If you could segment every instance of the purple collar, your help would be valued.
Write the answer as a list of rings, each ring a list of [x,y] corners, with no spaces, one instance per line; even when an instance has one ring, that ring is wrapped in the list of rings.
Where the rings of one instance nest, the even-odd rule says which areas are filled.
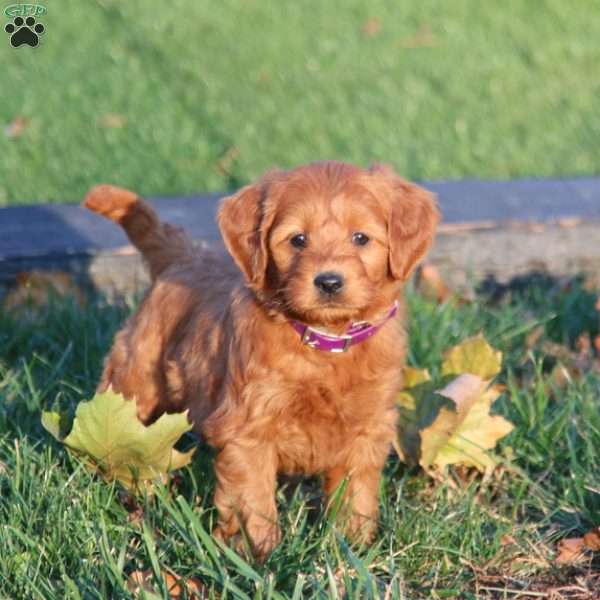
[[[318,330],[303,323],[294,320],[289,322],[293,328],[300,334],[302,343],[316,349],[329,352],[338,353],[346,352],[349,347],[359,343],[372,336],[389,320],[395,316],[398,310],[398,300],[394,303],[381,320],[375,324],[364,321],[356,322],[352,323],[346,333],[342,335],[336,335]]]

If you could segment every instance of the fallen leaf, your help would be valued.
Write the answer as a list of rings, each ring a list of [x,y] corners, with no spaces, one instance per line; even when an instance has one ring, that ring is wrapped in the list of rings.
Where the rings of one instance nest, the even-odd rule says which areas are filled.
[[[413,49],[419,48],[434,47],[437,45],[437,41],[429,24],[426,23],[422,24],[414,35],[406,38],[398,43],[398,47],[402,48]]]
[[[216,165],[216,168],[219,173],[224,176],[228,176],[231,175],[233,165],[235,161],[238,157],[240,153],[239,147],[234,146],[230,146],[227,150],[223,155],[218,161]]]
[[[593,551],[600,551],[600,525],[587,532],[583,537],[583,542],[585,547]]]
[[[427,369],[419,369],[407,366],[405,366],[403,370],[403,376],[404,388],[411,388],[417,385],[431,380],[431,377]]]
[[[85,302],[84,294],[75,283],[70,274],[57,271],[35,271],[21,272],[15,276],[15,284],[6,295],[3,302],[5,308],[21,318],[36,319],[44,314],[44,309],[50,304],[52,297],[73,297],[79,306],[83,306]]]
[[[369,18],[362,24],[361,30],[364,35],[368,37],[372,37],[376,35],[380,32],[381,28],[381,21],[376,18]]]
[[[452,297],[452,293],[444,281],[437,267],[431,264],[424,264],[418,269],[416,276],[416,285],[417,289],[424,297],[435,301],[439,303],[443,303]]]
[[[580,334],[575,341],[575,347],[578,354],[582,357],[586,357],[591,353],[592,343],[590,335],[588,332],[583,332],[585,333]]]
[[[540,348],[545,354],[553,357],[562,363],[570,375],[572,379],[580,379],[582,376],[591,371],[598,371],[600,366],[591,352],[574,352],[567,347],[545,339]],[[579,343],[585,346],[586,342]]]
[[[136,496],[122,489],[118,496],[121,503],[128,513],[127,518],[128,522],[134,525],[140,525],[143,521],[145,514],[143,506],[137,502]]]
[[[29,119],[21,116],[17,116],[13,121],[4,127],[4,133],[6,137],[10,139],[14,139],[20,137],[25,129],[29,124]]]
[[[138,595],[142,590],[151,593],[156,593],[152,585],[152,571],[148,570],[144,571],[136,570],[129,574],[128,578],[127,587],[132,594]]]
[[[511,546],[515,546],[518,544],[517,543],[516,539],[512,536],[508,534],[503,534],[500,540],[500,544],[502,547]]]
[[[550,373],[549,378],[550,385],[554,385],[557,389],[562,390],[566,389],[567,386],[573,382],[573,378],[568,369],[559,361],[555,365]]]
[[[449,350],[445,353],[442,365],[442,375],[458,375],[466,373],[477,375],[485,380],[493,379],[501,370],[502,358],[502,353],[493,349],[481,334],[467,339]]]
[[[163,570],[161,574],[170,599],[178,600],[184,597],[184,586],[186,591],[185,598],[202,599],[208,598],[208,591],[206,587],[202,582],[195,578],[191,578],[184,580],[168,572]],[[151,570],[142,571],[136,570],[131,573],[128,578],[128,588],[130,592],[137,595],[142,591],[162,597],[159,591],[152,585],[153,575]]]
[[[110,129],[120,129],[126,126],[127,122],[127,119],[125,115],[118,113],[107,113],[98,118],[98,123],[100,127]]]
[[[556,220],[556,224],[560,227],[570,229],[576,227],[582,223],[582,219],[578,217],[564,217]]]
[[[60,412],[43,412],[41,419],[42,426],[58,440],[62,440],[66,436],[69,427],[68,418],[68,414],[65,410]]]
[[[531,330],[527,335],[525,339],[525,345],[526,349],[531,350],[536,346],[538,342],[543,336],[545,332],[545,327],[542,325],[538,325]]]
[[[181,436],[192,428],[185,413],[164,414],[150,426],[146,427],[137,418],[135,402],[125,400],[121,395],[109,390],[95,396],[91,401],[79,403],[71,432],[61,441],[69,448],[85,459],[84,463],[91,470],[98,470],[108,480],[118,480],[126,489],[134,491],[139,489],[139,484],[147,485],[157,478],[164,478],[169,471],[189,464],[194,450],[182,453],[174,449],[174,445]],[[57,418],[44,412],[42,422],[54,424]],[[48,430],[54,435],[55,426]]]
[[[499,226],[499,222],[490,220],[484,220],[478,221],[452,223],[443,223],[439,225],[437,231],[446,235],[458,235],[475,231],[488,230],[497,228]]]
[[[399,414],[398,433],[395,448],[402,461],[412,466],[420,465],[422,440],[420,432],[433,423],[443,406],[451,406],[451,401],[434,392],[438,384],[431,381],[426,381],[404,390],[397,396]]]
[[[584,543],[583,538],[577,537],[579,538],[567,538],[559,541],[557,546],[558,554],[555,560],[556,563],[561,564],[566,564],[580,561],[584,556]]]
[[[140,506],[134,510],[128,513],[127,520],[130,524],[136,526],[141,527],[144,519],[145,513],[143,508]]]
[[[490,381],[501,369],[501,353],[492,348],[481,335],[466,340],[448,351],[442,366],[442,377],[437,381],[432,381],[428,371],[407,367],[404,372],[405,386],[396,399],[399,413],[398,435],[394,446],[401,459],[409,465],[419,465],[433,474],[432,468],[440,470],[451,464],[474,468],[489,473],[497,464],[497,460],[489,451],[495,447],[498,441],[512,431],[513,425],[501,416],[490,414],[491,406],[504,388],[498,385],[490,385]]]
[[[512,431],[513,425],[500,415],[490,415],[491,406],[500,393],[495,386],[488,387],[488,383],[477,376],[465,373],[440,390],[439,394],[452,400],[455,406],[455,411],[451,411],[444,407],[433,424],[421,432],[422,448],[421,465],[426,468],[432,465],[440,469],[452,464],[457,464],[474,467],[481,471],[490,471],[496,464],[496,460],[487,452],[495,447],[498,441]]]
[[[261,68],[258,73],[256,77],[257,81],[261,83],[265,83],[270,81],[271,79],[271,75],[268,69],[264,68]]]

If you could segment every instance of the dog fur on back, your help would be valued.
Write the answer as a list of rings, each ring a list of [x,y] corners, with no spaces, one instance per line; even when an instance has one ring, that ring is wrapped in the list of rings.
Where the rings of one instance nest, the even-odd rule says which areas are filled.
[[[358,541],[370,542],[377,525],[379,478],[396,431],[395,397],[400,387],[406,340],[401,294],[402,285],[431,245],[439,215],[432,195],[381,165],[366,169],[329,160],[285,171],[275,170],[221,202],[217,219],[228,253],[196,249],[180,229],[160,222],[154,210],[132,192],[103,184],[90,191],[83,205],[122,226],[149,266],[153,284],[139,307],[117,336],[106,360],[99,390],[111,388],[136,401],[139,419],[149,424],[164,412],[188,410],[196,431],[218,450],[215,467],[217,482],[214,498],[219,517],[215,534],[223,539],[238,538],[243,528],[258,559],[264,558],[280,540],[275,497],[277,473],[323,474],[325,492],[330,496],[343,481],[346,532]],[[328,353],[306,346],[289,323],[291,319],[341,335],[353,321],[378,321],[395,301],[401,303],[399,313],[372,337],[342,353]],[[334,294],[325,294],[314,283],[319,273],[338,274],[344,286]]]

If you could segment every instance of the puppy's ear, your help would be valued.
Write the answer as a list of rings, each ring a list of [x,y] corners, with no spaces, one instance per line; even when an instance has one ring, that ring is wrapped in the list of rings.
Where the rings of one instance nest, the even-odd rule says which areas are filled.
[[[228,251],[242,272],[247,283],[257,290],[264,286],[268,259],[267,242],[267,235],[274,216],[274,210],[268,206],[266,200],[269,180],[267,176],[260,182],[243,188],[235,194],[225,198],[221,201],[217,216],[218,225]]]
[[[433,239],[440,216],[434,195],[426,190],[399,177],[390,167],[383,165],[376,165],[371,168],[371,173],[385,183],[390,191],[391,209],[388,219],[389,259],[390,272],[394,278],[403,281],[407,279],[416,265],[424,256],[430,247]]]

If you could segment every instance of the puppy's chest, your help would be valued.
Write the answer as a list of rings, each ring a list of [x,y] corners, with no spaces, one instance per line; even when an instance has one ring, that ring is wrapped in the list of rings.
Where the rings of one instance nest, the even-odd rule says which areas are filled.
[[[369,428],[374,421],[383,419],[383,398],[377,396],[376,392],[368,390],[367,386],[358,386],[352,390],[318,381],[308,381],[301,385],[293,386],[287,395],[287,400],[276,420],[276,432],[275,441],[283,470],[289,472],[317,472],[330,468],[340,461],[343,454],[356,438]]]

